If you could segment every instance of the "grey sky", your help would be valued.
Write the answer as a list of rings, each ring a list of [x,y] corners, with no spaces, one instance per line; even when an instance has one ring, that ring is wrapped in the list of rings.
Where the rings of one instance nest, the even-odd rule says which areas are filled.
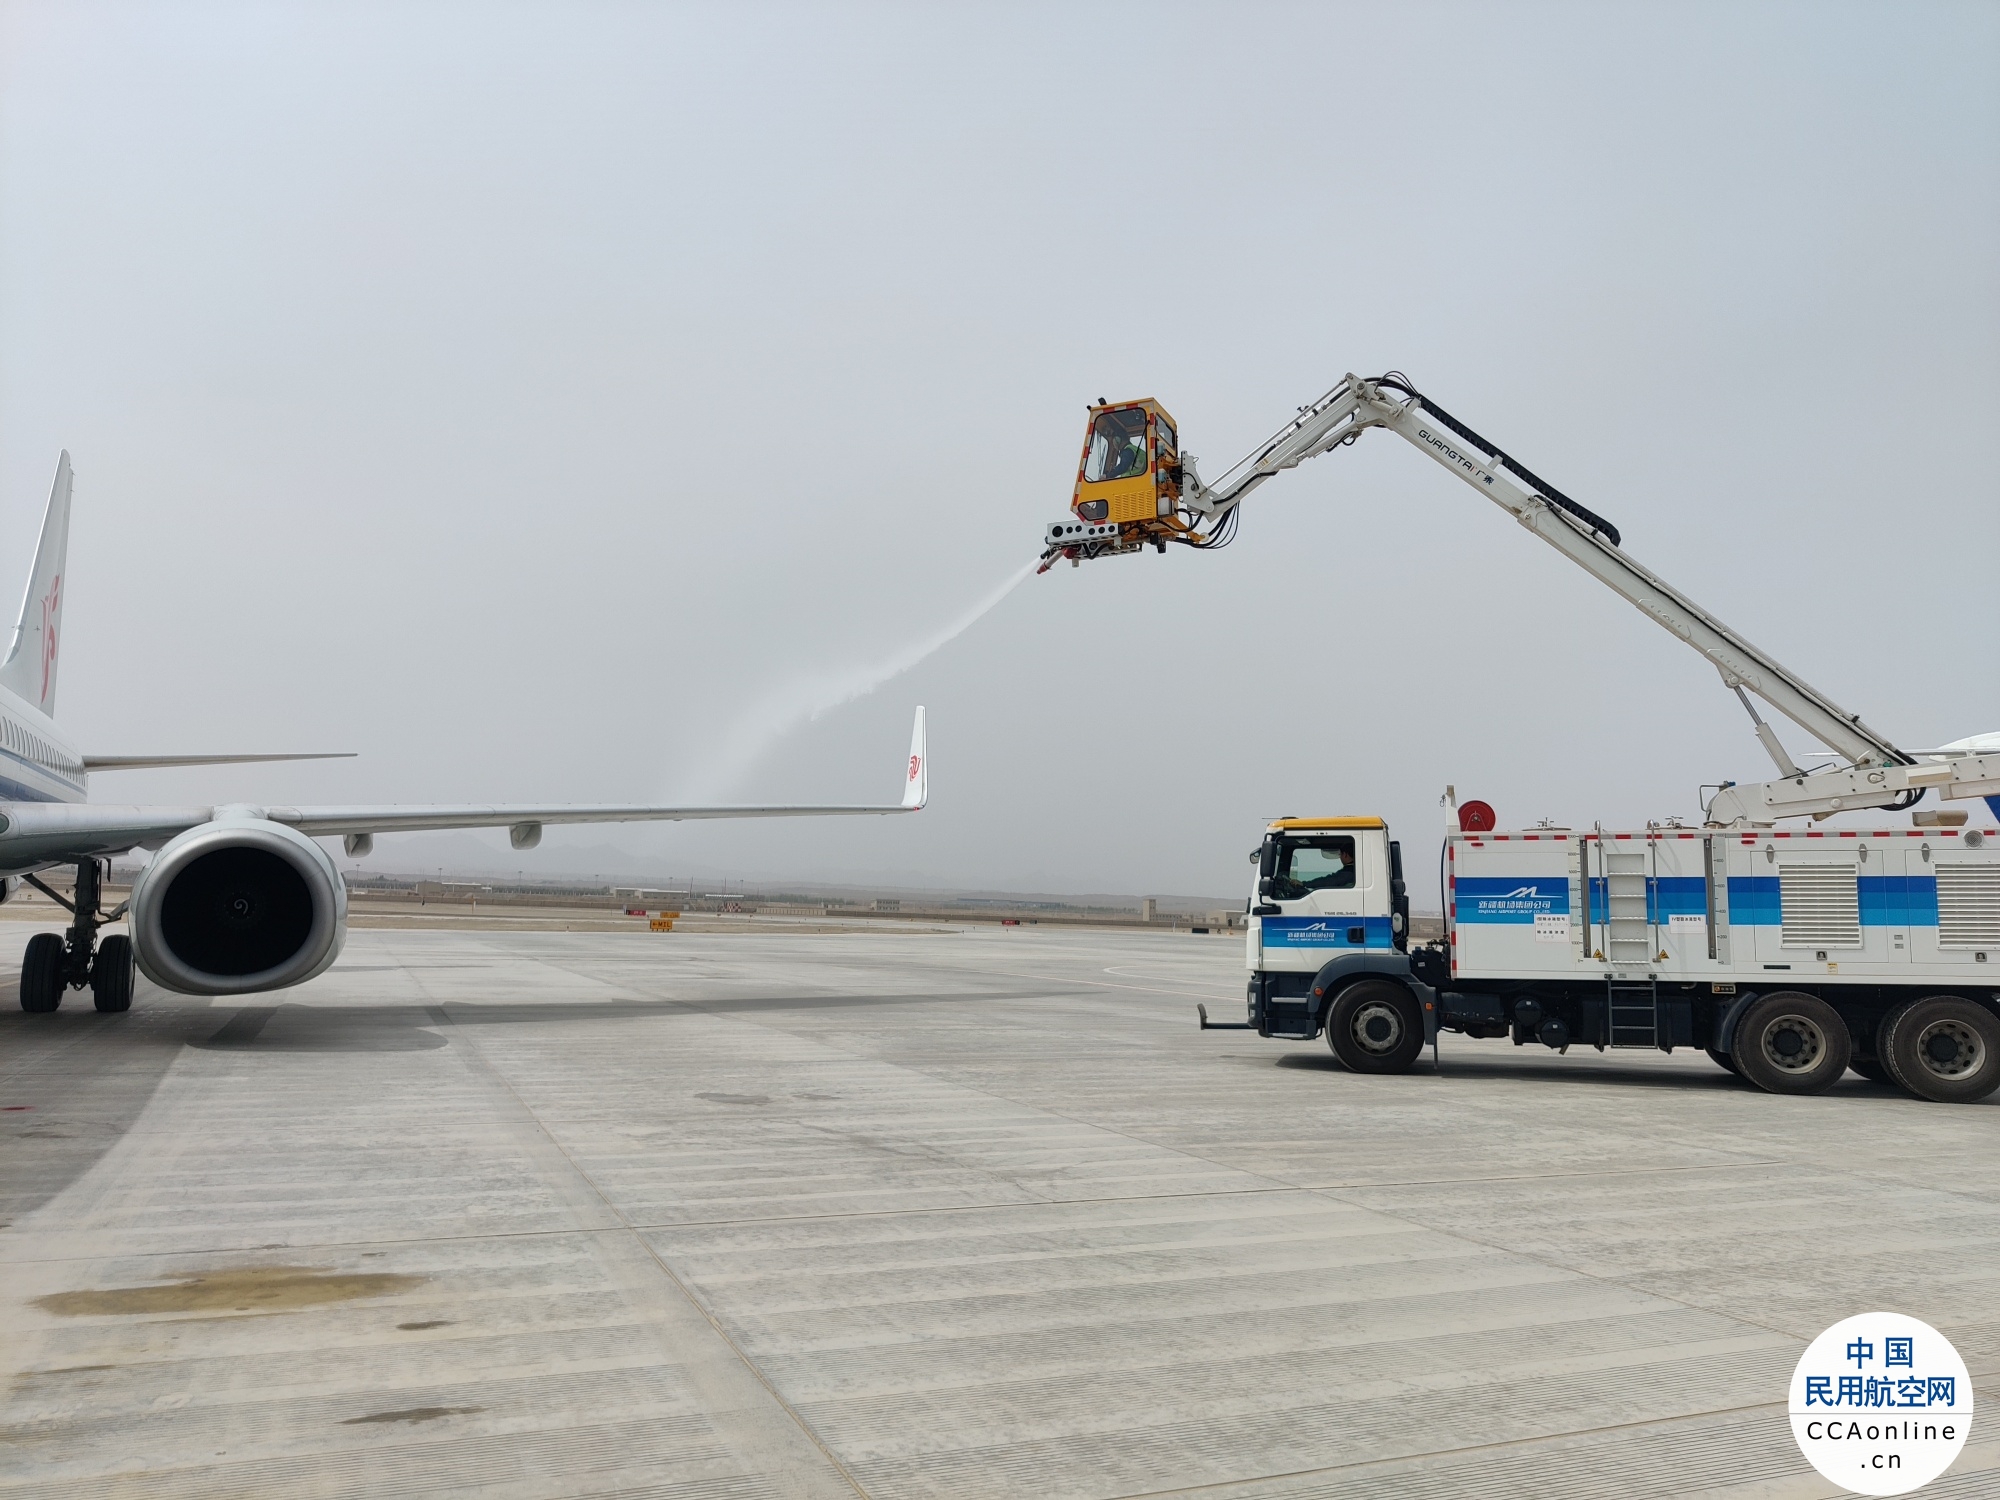
[[[1213,473],[1344,374],[1395,367],[1623,531],[1629,550],[1895,739],[1919,745],[2000,727],[1992,414],[2000,403],[2000,12],[1989,5],[1140,7],[126,6],[60,3],[0,9],[0,583],[13,599],[60,447],[78,470],[60,715],[93,752],[357,748],[353,764],[100,777],[99,800],[621,799],[672,794],[772,691],[888,658],[1007,578],[1067,501],[1088,400],[1157,395]],[[725,789],[740,798],[889,798],[912,704],[931,706],[934,806],[915,820],[549,833],[540,869],[612,849],[676,870],[1054,889],[1234,891],[1263,817],[1381,810],[1429,859],[1446,780],[1519,822],[1694,814],[1697,781],[1768,774],[1740,711],[1701,661],[1391,438],[1377,435],[1266,487],[1228,553],[1125,559],[1038,578],[920,668],[790,734]],[[371,865],[410,869],[436,845],[385,838]]]

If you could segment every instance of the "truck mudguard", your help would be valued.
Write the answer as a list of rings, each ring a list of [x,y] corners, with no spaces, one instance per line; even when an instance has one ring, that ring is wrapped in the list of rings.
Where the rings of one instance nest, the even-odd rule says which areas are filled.
[[[1420,1002],[1424,1019],[1426,1046],[1435,1042],[1438,1022],[1438,1005],[1436,991],[1415,977],[1407,954],[1390,949],[1358,949],[1340,953],[1324,964],[1314,977],[1311,998],[1312,1015],[1317,1026],[1324,1028],[1333,999],[1339,990],[1352,981],[1363,976],[1377,976],[1394,979],[1405,985]]]
[[[1728,1054],[1733,1054],[1734,1033],[1740,1017],[1750,1004],[1759,998],[1759,992],[1746,990],[1739,994],[1723,1013],[1716,1025],[1716,1036],[1710,1044],[1716,1050]]]

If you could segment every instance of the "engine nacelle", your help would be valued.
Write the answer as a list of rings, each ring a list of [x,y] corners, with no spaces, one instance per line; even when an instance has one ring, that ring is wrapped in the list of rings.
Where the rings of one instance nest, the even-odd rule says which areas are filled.
[[[130,926],[138,968],[153,982],[178,993],[205,995],[240,994],[294,986],[319,975],[334,962],[345,938],[346,887],[330,857],[316,842],[293,829],[261,817],[222,818],[185,831],[165,844],[135,880],[130,899]]]

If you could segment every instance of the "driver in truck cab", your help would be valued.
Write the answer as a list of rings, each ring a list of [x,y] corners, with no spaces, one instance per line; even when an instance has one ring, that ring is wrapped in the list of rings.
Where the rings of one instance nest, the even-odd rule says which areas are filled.
[[[1288,841],[1273,885],[1272,896],[1280,900],[1299,900],[1314,890],[1351,889],[1355,886],[1354,852],[1351,838]]]
[[[1351,889],[1355,882],[1353,855],[1351,847],[1345,840],[1333,845],[1329,852],[1333,855],[1333,867],[1320,878],[1306,882],[1307,889]]]

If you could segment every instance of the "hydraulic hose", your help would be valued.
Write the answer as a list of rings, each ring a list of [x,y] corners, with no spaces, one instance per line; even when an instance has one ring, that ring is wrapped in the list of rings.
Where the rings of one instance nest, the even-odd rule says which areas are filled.
[[[1497,463],[1530,486],[1550,502],[1571,515],[1616,547],[1621,545],[1621,534],[1614,524],[1571,499],[1507,455],[1497,446],[1457,420],[1434,402],[1392,373],[1379,378],[1375,384],[1399,391],[1416,400],[1420,408],[1461,439],[1492,455]]]

